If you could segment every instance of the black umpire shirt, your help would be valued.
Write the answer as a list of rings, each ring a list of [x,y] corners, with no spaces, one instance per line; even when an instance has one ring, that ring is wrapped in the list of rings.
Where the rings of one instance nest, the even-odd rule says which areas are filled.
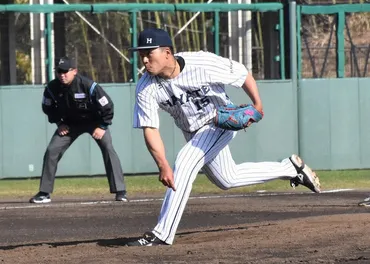
[[[55,79],[49,82],[45,89],[43,94],[42,107],[43,112],[47,115],[50,123],[55,123],[58,125],[62,123],[69,125],[90,124],[94,124],[98,127],[105,129],[112,123],[114,112],[114,105],[111,99],[102,88],[95,82],[83,76],[77,74],[71,84],[67,86],[61,83],[58,78]]]

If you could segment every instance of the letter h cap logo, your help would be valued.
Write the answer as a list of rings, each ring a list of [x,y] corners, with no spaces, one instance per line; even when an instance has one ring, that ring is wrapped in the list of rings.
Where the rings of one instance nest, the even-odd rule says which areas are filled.
[[[152,44],[152,38],[147,38],[147,42],[145,43],[149,44]]]

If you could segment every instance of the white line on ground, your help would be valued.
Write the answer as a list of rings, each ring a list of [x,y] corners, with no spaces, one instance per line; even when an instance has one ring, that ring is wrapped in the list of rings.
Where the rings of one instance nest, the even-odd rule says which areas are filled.
[[[331,193],[344,192],[349,191],[353,191],[356,189],[336,189],[334,190],[329,190],[321,192],[323,193]]]
[[[123,202],[109,201],[92,201],[90,202],[66,202],[62,203],[40,204],[33,204],[17,206],[4,206],[0,207],[0,210],[21,209],[43,208],[52,207],[75,207],[81,205],[87,205],[106,204],[121,203]],[[255,193],[241,194],[220,195],[198,196],[190,197],[189,200],[202,199],[210,199],[229,198],[252,197],[274,196],[289,195],[293,195],[313,194],[315,193],[301,192],[283,192],[269,193],[265,193],[265,190],[260,190]],[[134,199],[130,200],[130,203],[137,203],[158,201],[162,201],[164,198],[150,198],[146,199]],[[356,189],[336,189],[334,190],[330,190],[322,191],[322,193],[332,193],[353,191]]]

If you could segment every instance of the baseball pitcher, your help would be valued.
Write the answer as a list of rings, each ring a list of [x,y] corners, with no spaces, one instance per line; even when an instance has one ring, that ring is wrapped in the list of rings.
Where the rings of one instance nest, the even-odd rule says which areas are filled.
[[[175,234],[189,197],[193,183],[198,173],[202,169],[210,180],[220,188],[224,190],[237,187],[263,183],[278,179],[288,179],[293,187],[300,184],[305,186],[315,193],[320,192],[319,178],[302,160],[298,155],[293,155],[279,162],[264,162],[235,164],[228,145],[235,136],[238,130],[246,129],[253,123],[259,122],[263,117],[263,106],[255,80],[247,70],[245,66],[235,61],[207,52],[186,52],[174,54],[173,47],[169,34],[165,31],[160,29],[146,29],[139,34],[138,47],[131,49],[138,52],[145,67],[146,72],[137,83],[133,127],[142,129],[147,148],[153,157],[159,169],[159,179],[167,188],[157,225],[142,237],[135,241],[129,242],[127,246],[141,246],[170,245],[174,243]],[[172,116],[176,124],[182,131],[187,142],[178,153],[175,163],[172,167],[166,158],[164,145],[159,132],[159,122],[158,109],[162,109]],[[227,95],[225,89],[226,85],[242,88],[251,99],[252,104],[238,106],[233,104]]]

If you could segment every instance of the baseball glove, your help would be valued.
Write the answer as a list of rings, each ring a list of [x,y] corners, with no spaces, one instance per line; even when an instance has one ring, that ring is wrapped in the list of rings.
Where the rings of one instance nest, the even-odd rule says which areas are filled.
[[[219,107],[217,110],[216,115],[214,122],[216,126],[228,130],[232,130],[236,131],[247,128],[249,122],[256,122],[260,121],[263,117],[263,113],[259,112],[253,105],[249,104],[237,106],[237,105],[230,104],[228,105]]]

